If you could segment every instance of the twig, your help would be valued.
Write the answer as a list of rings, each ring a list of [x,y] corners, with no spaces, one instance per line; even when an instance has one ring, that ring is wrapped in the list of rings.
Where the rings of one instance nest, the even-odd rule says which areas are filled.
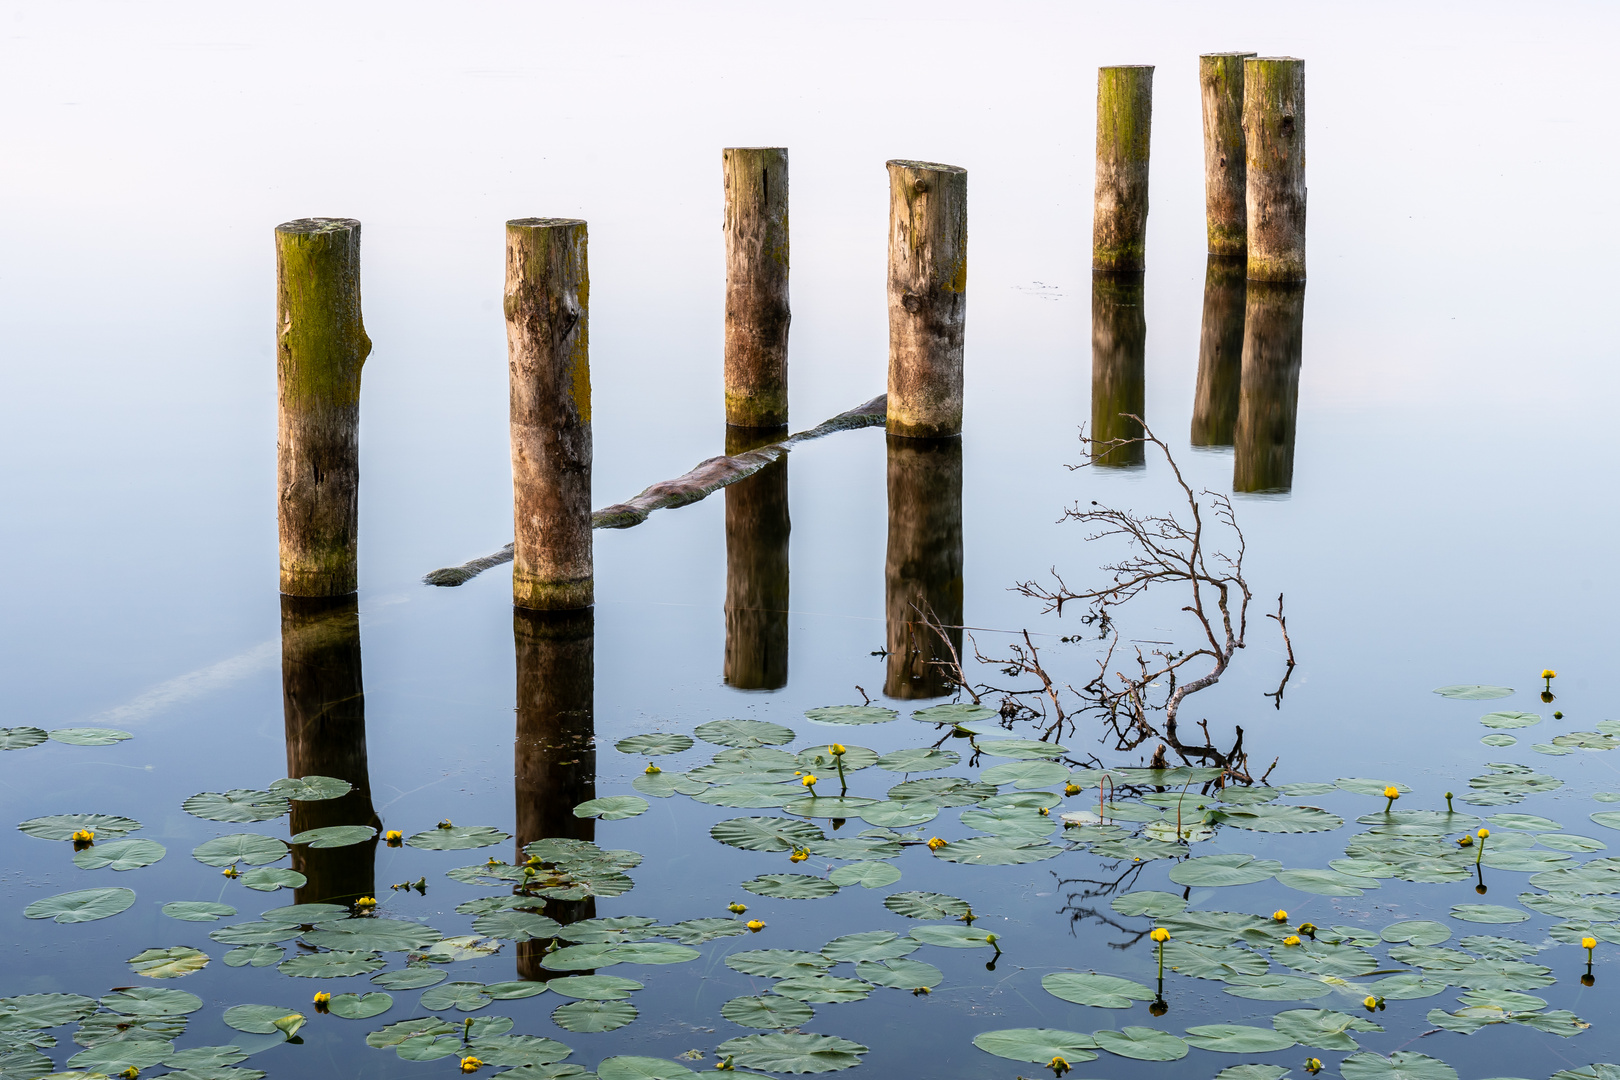
[[[1285,673],[1276,691],[1263,695],[1274,699],[1274,708],[1279,710],[1284,691],[1296,664],[1291,642],[1287,629],[1285,616],[1283,612],[1283,594],[1279,592],[1278,603],[1278,612],[1274,615],[1268,613],[1266,617],[1277,622],[1287,649],[1287,664]]]

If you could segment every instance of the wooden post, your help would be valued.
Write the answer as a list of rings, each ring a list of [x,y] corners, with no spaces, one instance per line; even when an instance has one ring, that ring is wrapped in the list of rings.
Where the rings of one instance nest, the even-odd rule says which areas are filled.
[[[1153,65],[1129,65],[1098,68],[1093,247],[1093,270],[1136,272],[1145,270],[1145,232],[1149,205],[1148,192]]]
[[[329,597],[351,594],[357,589],[358,463],[358,416],[362,366],[373,346],[363,327],[360,284],[360,221],[338,218],[307,218],[284,223],[275,229],[277,270],[278,506],[281,593],[294,596]]]
[[[1143,431],[1140,423],[1129,416],[1145,417],[1145,347],[1144,274],[1092,272],[1092,369],[1091,432],[1094,464],[1106,467],[1131,467],[1145,464],[1145,446],[1139,441],[1105,449],[1110,440],[1141,439]]]
[[[726,589],[724,605],[725,641],[723,676],[726,685],[745,690],[776,690],[787,685],[789,646],[789,547],[791,527],[788,494],[788,457],[784,457],[725,489]],[[727,427],[726,455],[740,454],[787,436],[787,428],[759,431]]]
[[[961,432],[963,405],[963,351],[967,271],[967,172],[957,166],[893,159],[887,163],[890,182],[888,265],[889,358],[887,393],[887,431],[894,435],[921,438],[954,436]]]
[[[594,600],[591,510],[591,394],[588,347],[588,278],[586,222],[580,220],[533,218],[507,222],[505,310],[509,352],[511,450],[514,490],[513,604],[531,610],[575,610],[590,607]]]
[[[1199,447],[1228,447],[1233,445],[1234,429],[1238,412],[1244,336],[1245,260],[1240,257],[1209,255],[1207,260],[1197,378],[1190,439],[1191,445]]]
[[[1291,490],[1295,443],[1299,376],[1302,360],[1304,285],[1300,283],[1248,282],[1243,343],[1241,397],[1235,436],[1234,491],[1284,493]]]
[[[1285,282],[1306,280],[1306,204],[1305,73],[1303,60],[1286,57],[1264,57],[1244,60],[1244,130],[1246,165],[1247,275],[1250,280]]]
[[[1243,124],[1244,60],[1257,54],[1250,52],[1202,54],[1199,69],[1203,122],[1208,253],[1212,255],[1244,255],[1246,246],[1246,175]]]
[[[921,619],[928,614],[945,626],[952,646],[961,655],[964,593],[962,491],[962,447],[960,439],[921,440],[887,436],[888,531],[885,576],[887,670],[884,693],[890,697],[915,700],[942,696],[954,692],[955,685],[936,661],[950,660],[950,649]]]
[[[328,776],[349,782],[354,789],[336,799],[291,802],[289,829],[292,835],[311,829],[341,825],[364,825],[380,829],[369,786],[360,631],[356,597],[352,595],[334,598],[281,597],[281,646],[287,777]],[[378,836],[359,844],[327,849],[295,844],[292,848],[292,869],[306,876],[305,884],[294,889],[296,903],[350,903],[363,896],[375,896],[375,852]]]
[[[514,746],[515,864],[526,861],[525,846],[539,839],[560,838],[591,841],[595,838],[595,819],[575,817],[573,807],[595,797],[594,666],[594,610],[541,612],[516,608],[513,615],[516,680],[516,720]],[[553,974],[540,966],[549,942],[529,941],[516,944],[516,969],[520,978],[541,980]],[[594,897],[576,901],[546,900],[543,913],[565,925],[595,916]]]
[[[722,153],[725,200],[724,228],[726,252],[725,397],[727,424],[747,428],[774,428],[788,423],[788,345],[791,316],[789,296],[788,154],[786,148],[725,148]]]

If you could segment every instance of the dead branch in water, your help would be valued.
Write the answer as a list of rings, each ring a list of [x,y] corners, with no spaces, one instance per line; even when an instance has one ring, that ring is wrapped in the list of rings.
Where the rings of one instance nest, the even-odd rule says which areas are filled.
[[[1278,612],[1274,615],[1268,613],[1266,617],[1277,622],[1287,650],[1288,657],[1285,672],[1276,691],[1263,695],[1273,699],[1275,709],[1279,710],[1285,687],[1291,676],[1296,664],[1283,610],[1283,594],[1279,592],[1278,603]]]

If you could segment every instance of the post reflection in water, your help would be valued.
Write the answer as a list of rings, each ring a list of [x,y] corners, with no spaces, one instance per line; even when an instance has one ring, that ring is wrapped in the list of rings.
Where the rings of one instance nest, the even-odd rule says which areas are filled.
[[[355,595],[333,599],[281,596],[282,667],[287,773],[288,777],[327,776],[350,782],[354,789],[338,799],[291,802],[290,833],[337,825],[365,825],[380,829],[369,786],[358,608]],[[334,902],[347,904],[362,896],[375,896],[375,849],[378,841],[375,836],[366,843],[317,850],[302,844],[292,846],[292,869],[308,878],[305,885],[295,890],[296,903]]]
[[[727,685],[744,690],[777,690],[787,685],[790,521],[788,494],[787,455],[725,490],[726,579],[724,680]],[[725,447],[727,455],[740,454],[786,437],[788,429],[743,429],[727,426]]]
[[[1189,442],[1196,447],[1232,447],[1239,408],[1244,332],[1246,261],[1244,257],[1209,255],[1207,261],[1196,390]]]
[[[1145,449],[1140,441],[1102,450],[1112,439],[1141,439],[1142,425],[1126,416],[1145,417],[1145,325],[1143,273],[1096,272],[1092,276],[1092,399],[1091,436],[1096,445],[1092,462],[1100,467],[1140,467],[1145,461]]]
[[[525,862],[524,846],[538,839],[558,837],[594,841],[594,819],[574,817],[573,807],[595,796],[594,703],[594,611],[541,612],[513,609],[516,666],[516,730],[514,756],[516,863]],[[517,973],[521,979],[547,979],[557,974],[541,967],[546,942],[529,941],[517,943]],[[543,912],[564,925],[595,916],[594,898],[577,901],[547,900]]]
[[[950,694],[955,684],[936,663],[950,658],[950,651],[937,633],[922,624],[919,611],[946,627],[952,648],[961,655],[963,611],[962,447],[960,438],[916,439],[887,435],[888,534],[886,564],[886,623],[887,671],[884,693],[896,699],[924,699]]]
[[[1291,491],[1295,444],[1299,377],[1302,359],[1303,313],[1305,284],[1250,282],[1247,287],[1240,404],[1235,434],[1234,491],[1257,493]]]

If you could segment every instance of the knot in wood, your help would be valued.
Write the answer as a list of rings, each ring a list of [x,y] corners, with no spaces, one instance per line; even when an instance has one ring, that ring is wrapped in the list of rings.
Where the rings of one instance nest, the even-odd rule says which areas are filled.
[[[901,306],[909,313],[915,314],[923,309],[925,302],[925,297],[909,291],[901,295]]]

